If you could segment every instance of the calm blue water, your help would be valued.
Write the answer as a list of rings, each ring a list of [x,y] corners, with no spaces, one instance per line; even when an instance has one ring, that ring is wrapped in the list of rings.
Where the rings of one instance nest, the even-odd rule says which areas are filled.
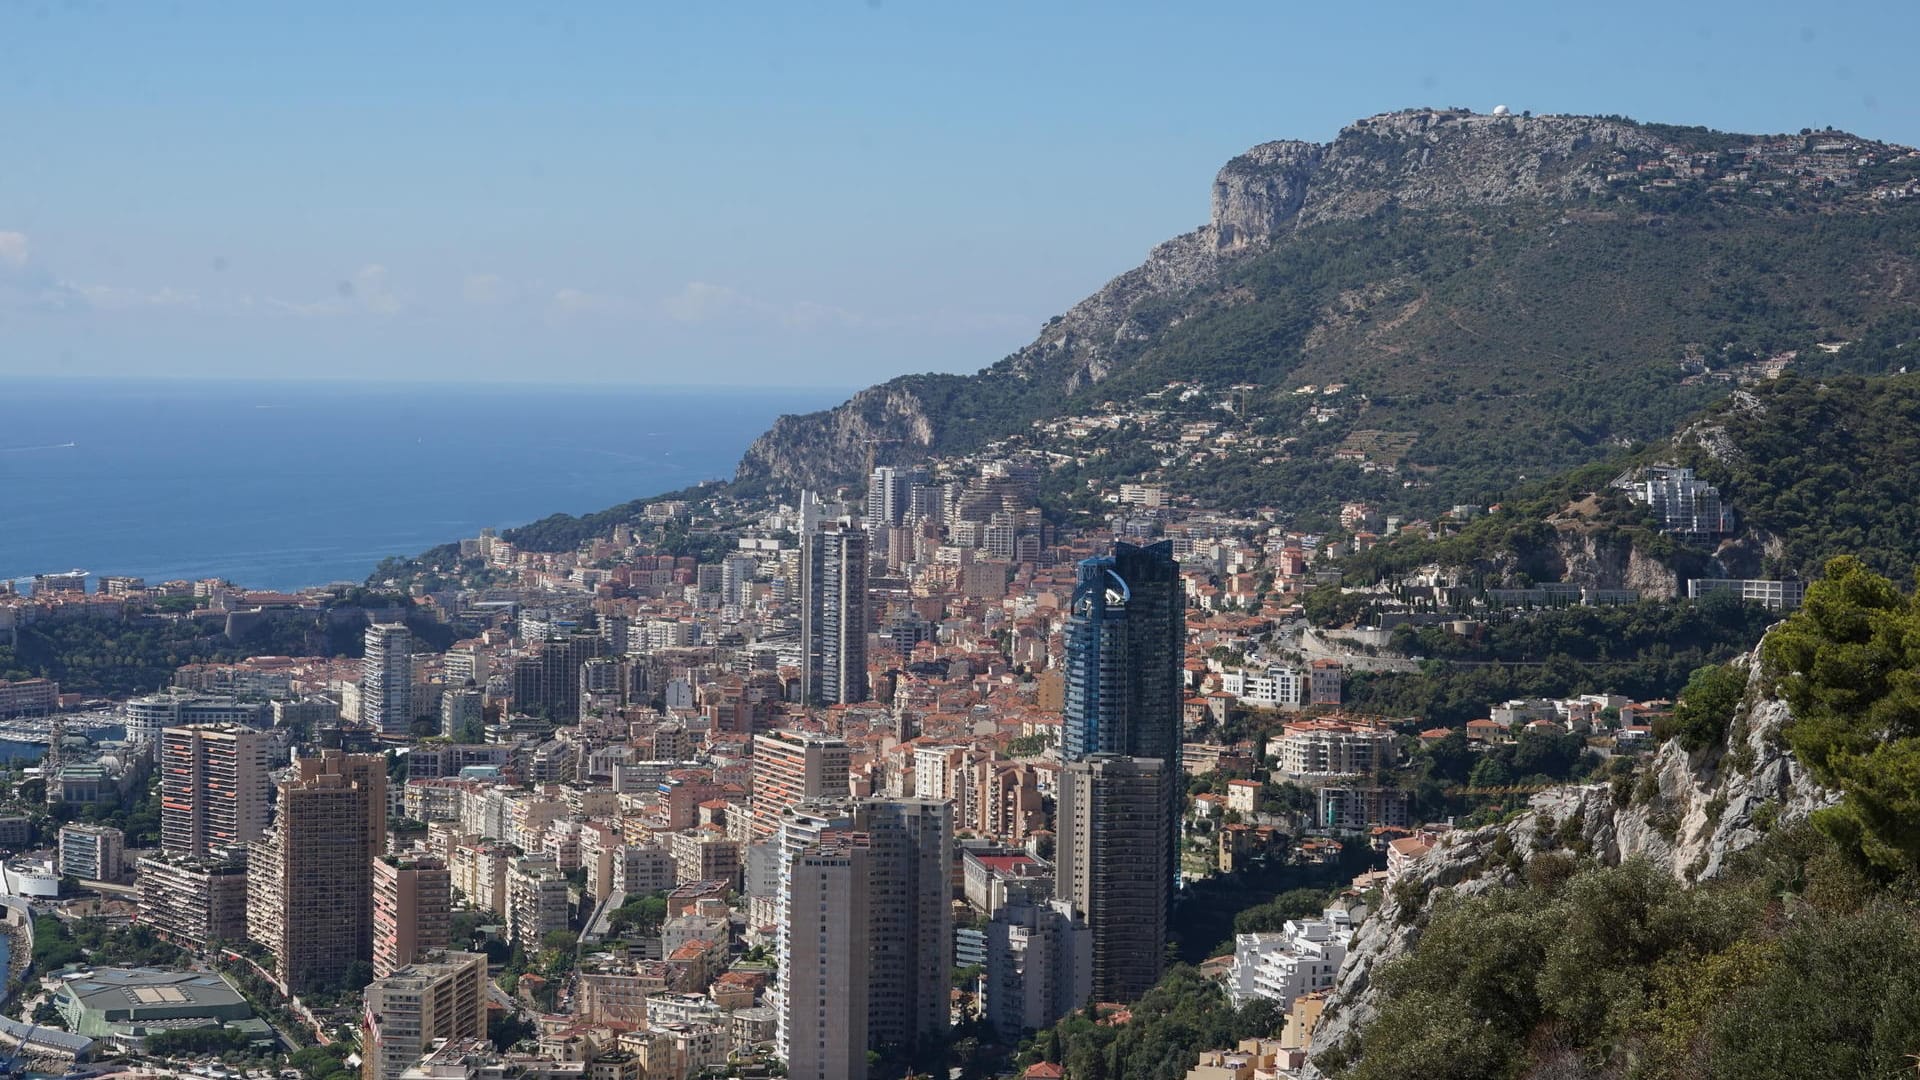
[[[75,568],[161,580],[220,576],[250,587],[280,589],[364,578],[379,560],[559,512],[583,513],[731,474],[743,449],[780,413],[826,408],[846,395],[829,390],[696,390],[607,387],[448,386],[409,384],[0,379],[0,578]]]

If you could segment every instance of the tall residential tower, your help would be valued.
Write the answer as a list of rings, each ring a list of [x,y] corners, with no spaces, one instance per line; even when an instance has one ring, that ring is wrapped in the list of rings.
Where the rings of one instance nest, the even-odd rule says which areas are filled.
[[[867,700],[868,562],[867,535],[862,529],[847,522],[827,522],[804,536],[801,565],[801,629],[803,649],[802,691],[804,700],[817,704],[848,704]]]
[[[452,900],[451,873],[443,860],[429,856],[407,858],[389,855],[376,858],[372,861],[373,925],[372,965],[375,978],[384,978],[397,969],[419,960],[428,951],[445,949],[450,945]]]
[[[365,631],[361,689],[361,721],[381,732],[407,734],[414,718],[413,693],[412,634],[404,624],[372,624]]]
[[[372,863],[385,846],[387,776],[384,756],[325,750],[318,756],[298,759],[293,774],[280,782],[277,819],[265,838],[252,846],[248,878],[248,936],[274,954],[277,975],[286,991],[296,994],[312,987],[342,986],[356,963],[372,964]]]
[[[160,733],[159,768],[161,776],[161,847],[167,854],[194,858],[223,857],[262,837],[270,821],[270,789],[268,735],[250,728],[232,724],[196,724],[163,728]]]
[[[1094,993],[1102,1000],[1131,1001],[1145,992],[1164,971],[1163,949],[1178,870],[1178,831],[1184,793],[1181,783],[1183,664],[1185,637],[1182,585],[1170,541],[1143,547],[1116,542],[1113,553],[1080,562],[1067,626],[1062,755],[1066,765],[1059,786],[1057,894],[1083,914],[1092,935]]]
[[[1113,554],[1083,560],[1079,565],[1067,629],[1063,757],[1072,761],[1102,753],[1162,759],[1177,773],[1182,742],[1182,669],[1185,641],[1182,586],[1170,541],[1143,547],[1116,542]]]
[[[1164,971],[1172,882],[1168,869],[1175,854],[1173,823],[1165,812],[1170,790],[1177,790],[1174,777],[1162,760],[1098,754],[1066,765],[1060,779],[1056,894],[1084,915],[1090,931],[1092,990],[1097,1001],[1135,1001],[1156,983]]]

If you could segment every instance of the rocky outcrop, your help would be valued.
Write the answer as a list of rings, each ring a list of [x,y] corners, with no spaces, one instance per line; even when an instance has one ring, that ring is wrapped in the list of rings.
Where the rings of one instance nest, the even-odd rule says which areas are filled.
[[[750,445],[737,471],[740,478],[770,477],[804,488],[824,491],[862,475],[871,450],[873,459],[883,463],[918,457],[933,443],[935,425],[919,395],[904,386],[891,383],[863,390],[838,408],[804,415],[788,415],[778,418],[772,428]]]
[[[1374,973],[1416,947],[1423,913],[1443,891],[1466,895],[1519,885],[1524,862],[1545,849],[1576,848],[1611,866],[1630,858],[1646,858],[1686,882],[1708,881],[1724,871],[1730,858],[1759,840],[1766,831],[1836,802],[1839,796],[1817,786],[1786,748],[1779,731],[1791,717],[1785,703],[1763,696],[1756,673],[1749,680],[1748,698],[1722,745],[1689,755],[1676,741],[1664,745],[1637,779],[1621,791],[1604,784],[1565,787],[1535,796],[1528,811],[1501,825],[1454,833],[1409,869],[1359,931],[1341,969],[1313,1043],[1320,1048],[1337,1046],[1358,1035],[1376,1013]]]
[[[1562,532],[1553,548],[1559,566],[1558,580],[1591,588],[1608,589],[1631,589],[1648,598],[1671,598],[1680,594],[1680,576],[1674,568],[1642,551],[1626,535]]]
[[[1212,190],[1212,211],[1208,229],[1215,249],[1224,252],[1238,251],[1264,242],[1293,226],[1306,200],[1309,185],[1328,148],[1300,141],[1277,141],[1257,146],[1228,162],[1217,175]]]
[[[1328,145],[1286,140],[1261,144],[1229,161],[1214,178],[1209,222],[1153,248],[1141,265],[1120,275],[1045,325],[1033,342],[973,378],[1015,381],[1052,401],[1111,377],[1135,347],[1180,320],[1178,306],[1165,303],[1216,281],[1225,267],[1263,251],[1301,227],[1365,216],[1392,205],[1413,209],[1448,209],[1584,196],[1604,188],[1607,156],[1615,150],[1658,147],[1658,139],[1631,122],[1581,117],[1486,116],[1460,110],[1419,109],[1377,116],[1350,124]],[[835,410],[783,418],[750,449],[737,470],[740,480],[765,479],[782,485],[824,487],[857,479],[867,438],[898,440],[899,451],[880,460],[905,459],[938,441],[942,416],[928,401],[920,377],[908,377],[863,392]]]
[[[1593,117],[1488,115],[1456,110],[1404,110],[1358,121],[1341,132],[1320,163],[1298,217],[1299,225],[1364,216],[1390,204],[1410,209],[1440,209],[1584,197],[1605,189],[1608,157],[1617,150],[1653,151],[1662,144],[1656,136],[1633,122]]]
[[[1681,594],[1682,570],[1642,549],[1632,531],[1610,528],[1596,528],[1577,518],[1553,518],[1546,522],[1554,528],[1545,540],[1518,545],[1518,549],[1503,549],[1475,560],[1472,568],[1491,584],[1506,588],[1520,588],[1536,582],[1553,582],[1594,589],[1634,589],[1644,598],[1671,598]],[[1421,570],[1416,579],[1447,580],[1449,568],[1433,565]]]

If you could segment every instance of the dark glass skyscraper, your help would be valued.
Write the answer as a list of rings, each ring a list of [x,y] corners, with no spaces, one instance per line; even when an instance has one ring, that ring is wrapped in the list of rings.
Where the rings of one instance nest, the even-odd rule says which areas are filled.
[[[1063,743],[1064,759],[1071,762],[1101,753],[1160,759],[1178,776],[1180,766],[1184,615],[1179,567],[1168,540],[1144,547],[1118,542],[1112,554],[1081,561],[1067,630]]]
[[[1116,542],[1113,553],[1080,562],[1067,628],[1063,744],[1066,766],[1060,781],[1058,893],[1083,914],[1092,933],[1095,993],[1120,1001],[1136,998],[1159,977],[1164,967],[1162,951],[1178,870],[1178,824],[1181,812],[1182,675],[1185,635],[1181,581],[1170,541],[1143,547]]]

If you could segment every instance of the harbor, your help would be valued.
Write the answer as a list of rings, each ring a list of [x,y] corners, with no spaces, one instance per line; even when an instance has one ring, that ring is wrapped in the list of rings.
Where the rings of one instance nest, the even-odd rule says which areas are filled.
[[[125,719],[116,711],[103,709],[49,716],[15,717],[0,721],[0,741],[45,747],[50,742],[56,724],[60,724],[68,736],[83,735],[96,742],[120,738],[125,734]]]

